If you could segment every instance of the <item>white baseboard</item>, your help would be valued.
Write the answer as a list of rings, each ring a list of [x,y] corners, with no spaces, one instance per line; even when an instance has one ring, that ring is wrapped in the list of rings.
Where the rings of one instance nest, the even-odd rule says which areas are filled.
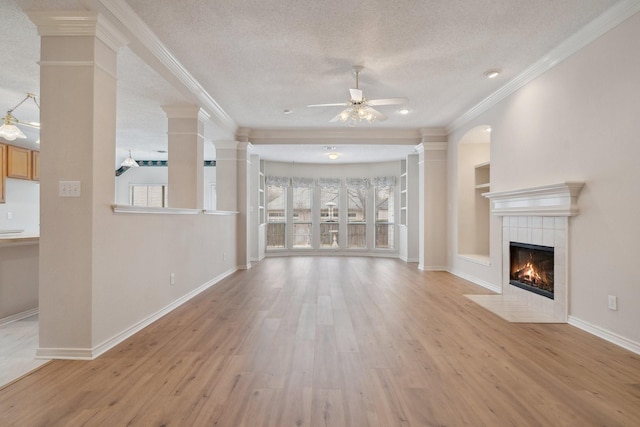
[[[573,316],[569,316],[568,323],[573,326],[583,330],[596,336],[619,346],[637,354],[640,354],[640,343],[634,341],[587,322]]]
[[[105,341],[92,349],[74,348],[38,348],[36,352],[36,358],[57,359],[71,359],[92,360],[119,344],[141,330],[175,309],[199,294],[238,270],[230,269],[207,282],[176,300],[160,310],[128,328],[120,333]]]
[[[237,268],[236,266],[237,270],[247,270],[251,268],[251,263],[249,263],[245,265],[238,265]]]
[[[473,283],[483,287],[498,294],[502,293],[501,286],[493,284],[456,270],[447,270],[448,272]]]
[[[93,355],[93,350],[89,348],[37,348],[35,359],[54,359],[77,360],[91,360],[95,358]]]
[[[426,271],[448,271],[446,266],[425,266],[421,264],[419,264],[418,267],[419,270]]]
[[[14,322],[30,317],[39,313],[39,309],[37,307],[32,309],[28,310],[9,316],[0,319],[0,326],[1,326]]]

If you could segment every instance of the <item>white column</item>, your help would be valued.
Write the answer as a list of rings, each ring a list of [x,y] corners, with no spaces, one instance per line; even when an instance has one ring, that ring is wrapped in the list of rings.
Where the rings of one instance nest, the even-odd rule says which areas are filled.
[[[197,106],[162,106],[168,118],[168,207],[204,209],[204,122],[206,114]]]
[[[250,230],[251,232],[250,197],[251,191],[258,191],[251,184],[250,173],[251,175],[251,159],[252,145],[248,142],[239,142],[237,152],[237,209],[238,213],[237,218],[237,267],[247,269],[251,267],[250,247],[251,243]]]
[[[423,135],[422,142],[417,148],[419,155],[418,167],[419,183],[419,270],[446,270],[447,241],[446,237],[447,223],[447,143],[442,141],[442,137],[430,135]],[[431,139],[440,139],[440,141],[428,141]]]
[[[116,112],[116,69],[117,51],[125,42],[124,38],[95,12],[56,11],[52,12],[28,12],[30,19],[37,25],[41,40],[40,76],[41,124],[41,164],[40,175],[41,224],[39,278],[40,341],[38,355],[45,357],[85,357],[90,355],[93,346],[93,295],[96,282],[93,249],[103,232],[100,228],[103,219],[112,213],[110,207],[115,198],[114,180]],[[59,188],[62,181],[71,181],[81,189],[79,197],[60,197]]]

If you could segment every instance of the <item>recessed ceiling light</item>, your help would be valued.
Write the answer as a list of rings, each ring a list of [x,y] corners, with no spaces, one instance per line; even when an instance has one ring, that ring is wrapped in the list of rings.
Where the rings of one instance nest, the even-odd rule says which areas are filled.
[[[293,113],[293,111],[288,109],[284,109],[286,110],[283,110],[283,114],[288,115]]]
[[[492,130],[490,126],[488,126],[484,129],[486,133],[487,132],[491,132],[491,130]]]
[[[485,72],[484,74],[487,78],[492,79],[496,77],[500,74],[500,71],[498,70],[493,69]]]
[[[403,115],[407,115],[409,112],[409,110],[407,109],[403,109],[399,110],[399,113]]]
[[[338,154],[340,153],[338,153],[333,152],[328,154],[329,159],[334,160],[338,159],[340,155]]]

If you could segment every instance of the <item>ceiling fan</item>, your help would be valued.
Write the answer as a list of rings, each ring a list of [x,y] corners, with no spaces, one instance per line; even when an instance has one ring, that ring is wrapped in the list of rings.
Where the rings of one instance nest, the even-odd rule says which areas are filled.
[[[355,89],[349,89],[350,93],[350,99],[346,102],[340,103],[318,104],[308,105],[308,107],[320,107],[341,106],[348,107],[329,121],[334,122],[339,121],[343,123],[349,122],[349,126],[354,126],[357,121],[366,121],[372,124],[375,120],[382,121],[387,119],[386,115],[371,107],[376,106],[395,105],[407,103],[408,99],[404,97],[368,100],[363,96],[363,92],[359,88],[359,74],[363,68],[362,66],[354,66],[353,71],[355,75]]]

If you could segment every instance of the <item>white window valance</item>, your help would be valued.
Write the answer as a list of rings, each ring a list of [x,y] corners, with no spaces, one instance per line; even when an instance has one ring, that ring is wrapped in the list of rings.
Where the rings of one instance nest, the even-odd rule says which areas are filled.
[[[285,187],[289,186],[290,182],[291,181],[289,177],[271,176],[267,176],[266,175],[265,180],[267,186],[280,187]]]
[[[366,178],[346,178],[345,180],[345,184],[347,188],[352,189],[366,189],[368,186],[368,179]]]
[[[292,177],[291,180],[291,184],[293,187],[302,188],[312,188],[314,185],[314,179],[312,178],[296,177]]]
[[[372,185],[375,187],[381,188],[385,188],[394,187],[396,183],[396,177],[394,176],[385,176],[383,177],[374,177],[372,180]]]
[[[326,189],[339,189],[341,186],[341,181],[343,181],[339,178],[318,178],[317,183],[318,187]]]

